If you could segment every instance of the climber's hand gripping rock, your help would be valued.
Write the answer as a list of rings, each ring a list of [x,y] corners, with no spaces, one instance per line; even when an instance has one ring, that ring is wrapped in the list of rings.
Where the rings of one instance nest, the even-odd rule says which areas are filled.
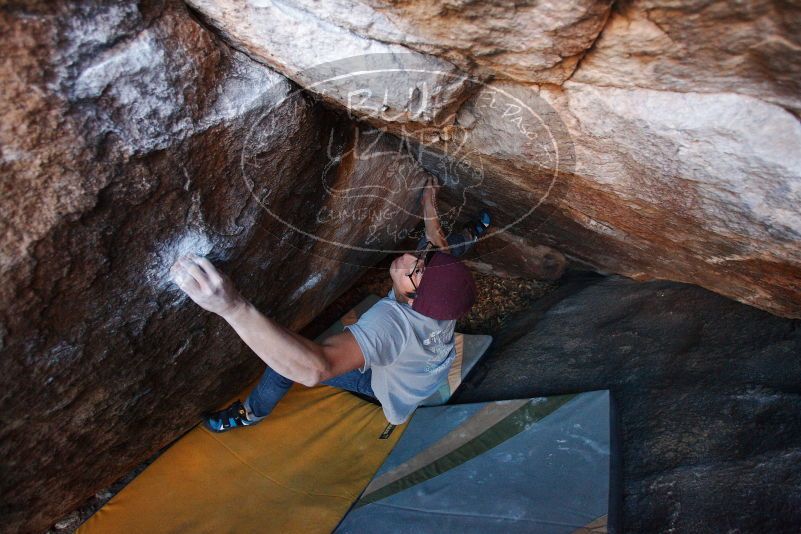
[[[180,289],[184,291],[194,302],[204,309],[224,317],[230,315],[246,303],[232,282],[225,274],[218,271],[208,259],[192,254],[178,258],[171,268],[171,276]]]

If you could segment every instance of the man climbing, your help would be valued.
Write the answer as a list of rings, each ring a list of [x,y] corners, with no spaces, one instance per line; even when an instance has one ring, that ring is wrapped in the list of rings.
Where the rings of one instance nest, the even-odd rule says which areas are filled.
[[[224,410],[212,414],[203,421],[211,431],[220,432],[257,423],[269,414],[295,381],[310,387],[321,383],[361,394],[379,400],[388,421],[393,424],[404,423],[417,405],[433,393],[446,378],[455,354],[453,336],[456,320],[468,312],[475,300],[475,285],[469,270],[456,258],[469,250],[491,224],[489,212],[482,211],[478,221],[461,233],[445,237],[440,225],[436,208],[436,186],[433,178],[428,178],[421,200],[425,223],[425,234],[418,244],[417,253],[399,255],[390,266],[392,288],[387,296],[370,308],[355,324],[347,326],[345,331],[317,343],[288,330],[264,315],[240,295],[228,277],[218,271],[207,258],[188,256],[177,259],[171,270],[177,285],[198,305],[223,317],[244,341],[267,365],[262,378],[244,403],[237,401]]]

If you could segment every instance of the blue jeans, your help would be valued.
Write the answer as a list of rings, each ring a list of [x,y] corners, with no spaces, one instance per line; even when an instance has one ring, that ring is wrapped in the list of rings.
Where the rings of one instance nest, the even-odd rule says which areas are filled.
[[[246,408],[256,416],[263,417],[269,414],[292,386],[293,381],[267,367],[258,384],[251,393],[245,403]],[[368,369],[364,374],[355,370],[322,382],[324,384],[360,394],[375,399],[375,395],[371,387],[371,370]],[[476,240],[466,237],[462,232],[448,235],[447,242],[452,248],[448,251],[453,257],[458,257],[469,251],[475,244]],[[425,248],[427,240],[424,234],[416,245],[418,250]]]
[[[263,417],[269,414],[292,386],[293,381],[267,367],[258,384],[251,393],[245,403],[246,408],[259,417]],[[360,394],[375,399],[375,395],[371,387],[371,370],[368,369],[363,375],[358,369],[322,382],[324,384]]]

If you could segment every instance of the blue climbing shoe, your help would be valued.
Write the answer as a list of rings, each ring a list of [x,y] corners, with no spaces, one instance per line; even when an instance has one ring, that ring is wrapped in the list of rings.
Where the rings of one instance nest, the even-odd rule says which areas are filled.
[[[480,212],[478,217],[478,221],[474,222],[470,228],[471,232],[476,240],[478,239],[485,233],[492,222],[492,218],[489,212],[485,209]]]
[[[249,414],[241,401],[238,400],[226,409],[213,413],[204,418],[204,426],[211,431],[217,433],[225,432],[234,428],[249,426],[258,423],[262,418]]]

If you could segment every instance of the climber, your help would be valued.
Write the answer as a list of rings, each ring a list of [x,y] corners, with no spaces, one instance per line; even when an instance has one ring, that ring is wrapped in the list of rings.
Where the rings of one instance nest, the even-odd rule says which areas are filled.
[[[228,277],[221,273],[205,258],[192,255],[179,258],[170,270],[176,283],[198,306],[222,316],[244,341],[268,365],[262,378],[244,403],[237,401],[227,408],[206,417],[204,423],[211,431],[220,432],[257,423],[269,414],[295,380],[309,387],[321,383],[357,393],[379,401],[390,424],[403,423],[420,402],[433,393],[446,378],[455,354],[453,336],[456,320],[468,312],[475,300],[476,289],[470,271],[456,258],[469,250],[491,224],[489,212],[482,211],[478,221],[458,234],[445,237],[437,217],[435,180],[429,176],[421,200],[425,223],[425,231],[414,254],[406,253],[395,258],[390,267],[392,287],[388,295],[373,306],[354,324],[347,326],[345,331],[317,343],[288,330],[264,315],[240,295]]]

